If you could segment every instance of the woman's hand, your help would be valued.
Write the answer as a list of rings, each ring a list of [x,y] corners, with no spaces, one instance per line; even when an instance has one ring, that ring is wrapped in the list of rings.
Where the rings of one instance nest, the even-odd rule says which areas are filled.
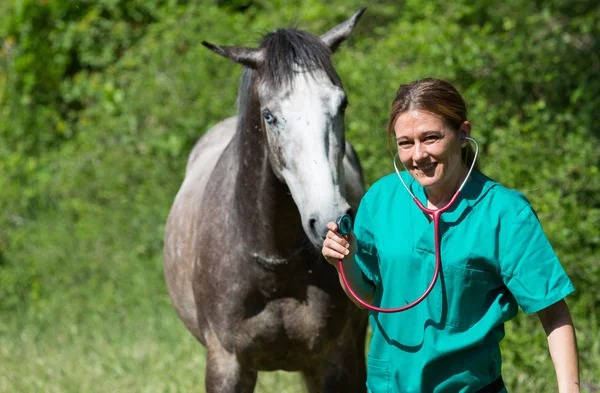
[[[349,291],[344,282],[338,262],[340,260],[344,261],[342,269],[350,285],[359,298],[368,303],[372,304],[375,296],[375,288],[372,283],[367,282],[359,267],[354,260],[354,255],[356,247],[356,238],[353,232],[346,236],[342,236],[337,232],[338,228],[334,222],[329,222],[327,226],[329,230],[323,243],[322,254],[329,263],[335,267],[338,272],[340,283],[344,291],[352,302],[361,309],[365,308]]]
[[[337,232],[338,228],[335,222],[329,222],[327,226],[329,230],[323,243],[322,254],[329,263],[337,267],[338,260],[344,259],[347,255],[351,255],[351,251],[355,248],[351,245],[355,245],[355,235],[352,233],[345,237],[341,235]]]

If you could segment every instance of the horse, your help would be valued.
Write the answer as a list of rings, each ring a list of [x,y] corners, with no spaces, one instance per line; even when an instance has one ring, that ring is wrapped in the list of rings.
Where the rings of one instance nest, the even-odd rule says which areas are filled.
[[[175,198],[166,222],[163,254],[165,279],[174,308],[186,327],[206,349],[205,389],[207,393],[253,392],[259,371],[285,370],[300,372],[308,392],[364,392],[366,376],[364,356],[367,314],[352,304],[342,290],[336,270],[320,254],[329,221],[342,214],[353,214],[365,191],[360,163],[355,151],[345,137],[344,116],[348,98],[331,60],[332,54],[349,35],[364,11],[364,7],[351,17],[319,37],[298,29],[279,29],[264,35],[258,48],[216,45],[203,41],[203,45],[218,54],[243,66],[237,101],[237,115],[219,122],[199,139],[189,155],[183,182]]]

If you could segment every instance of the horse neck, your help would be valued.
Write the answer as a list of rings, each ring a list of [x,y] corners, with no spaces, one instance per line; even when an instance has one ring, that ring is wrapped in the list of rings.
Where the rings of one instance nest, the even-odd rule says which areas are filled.
[[[306,244],[306,237],[302,228],[300,215],[287,186],[278,179],[272,169],[268,156],[268,141],[264,130],[258,97],[254,95],[240,110],[236,136],[236,145],[238,164],[238,171],[235,186],[235,197],[239,222],[244,223],[244,230],[251,238],[253,244],[272,255],[284,255]]]

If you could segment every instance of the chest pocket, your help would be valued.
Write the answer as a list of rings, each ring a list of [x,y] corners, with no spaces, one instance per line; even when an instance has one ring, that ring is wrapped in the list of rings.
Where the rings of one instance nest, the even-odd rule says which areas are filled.
[[[487,271],[477,270],[471,269],[453,264],[442,262],[442,270],[440,278],[442,285],[442,295],[438,303],[438,309],[443,323],[460,328],[469,328],[479,321],[487,312],[498,292],[494,290],[498,285],[492,274]]]

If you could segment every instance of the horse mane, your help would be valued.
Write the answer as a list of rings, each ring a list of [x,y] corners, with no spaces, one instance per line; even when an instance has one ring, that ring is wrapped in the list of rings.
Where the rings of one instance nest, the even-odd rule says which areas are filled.
[[[261,77],[261,81],[265,83],[272,89],[278,89],[290,86],[299,69],[305,70],[311,75],[323,70],[335,86],[342,87],[341,79],[335,70],[331,61],[332,52],[326,44],[318,37],[304,31],[293,29],[279,29],[264,35],[259,46],[265,50],[265,60],[257,70]],[[242,73],[238,97],[238,107],[241,111],[251,99],[255,73],[253,69],[245,67]]]

